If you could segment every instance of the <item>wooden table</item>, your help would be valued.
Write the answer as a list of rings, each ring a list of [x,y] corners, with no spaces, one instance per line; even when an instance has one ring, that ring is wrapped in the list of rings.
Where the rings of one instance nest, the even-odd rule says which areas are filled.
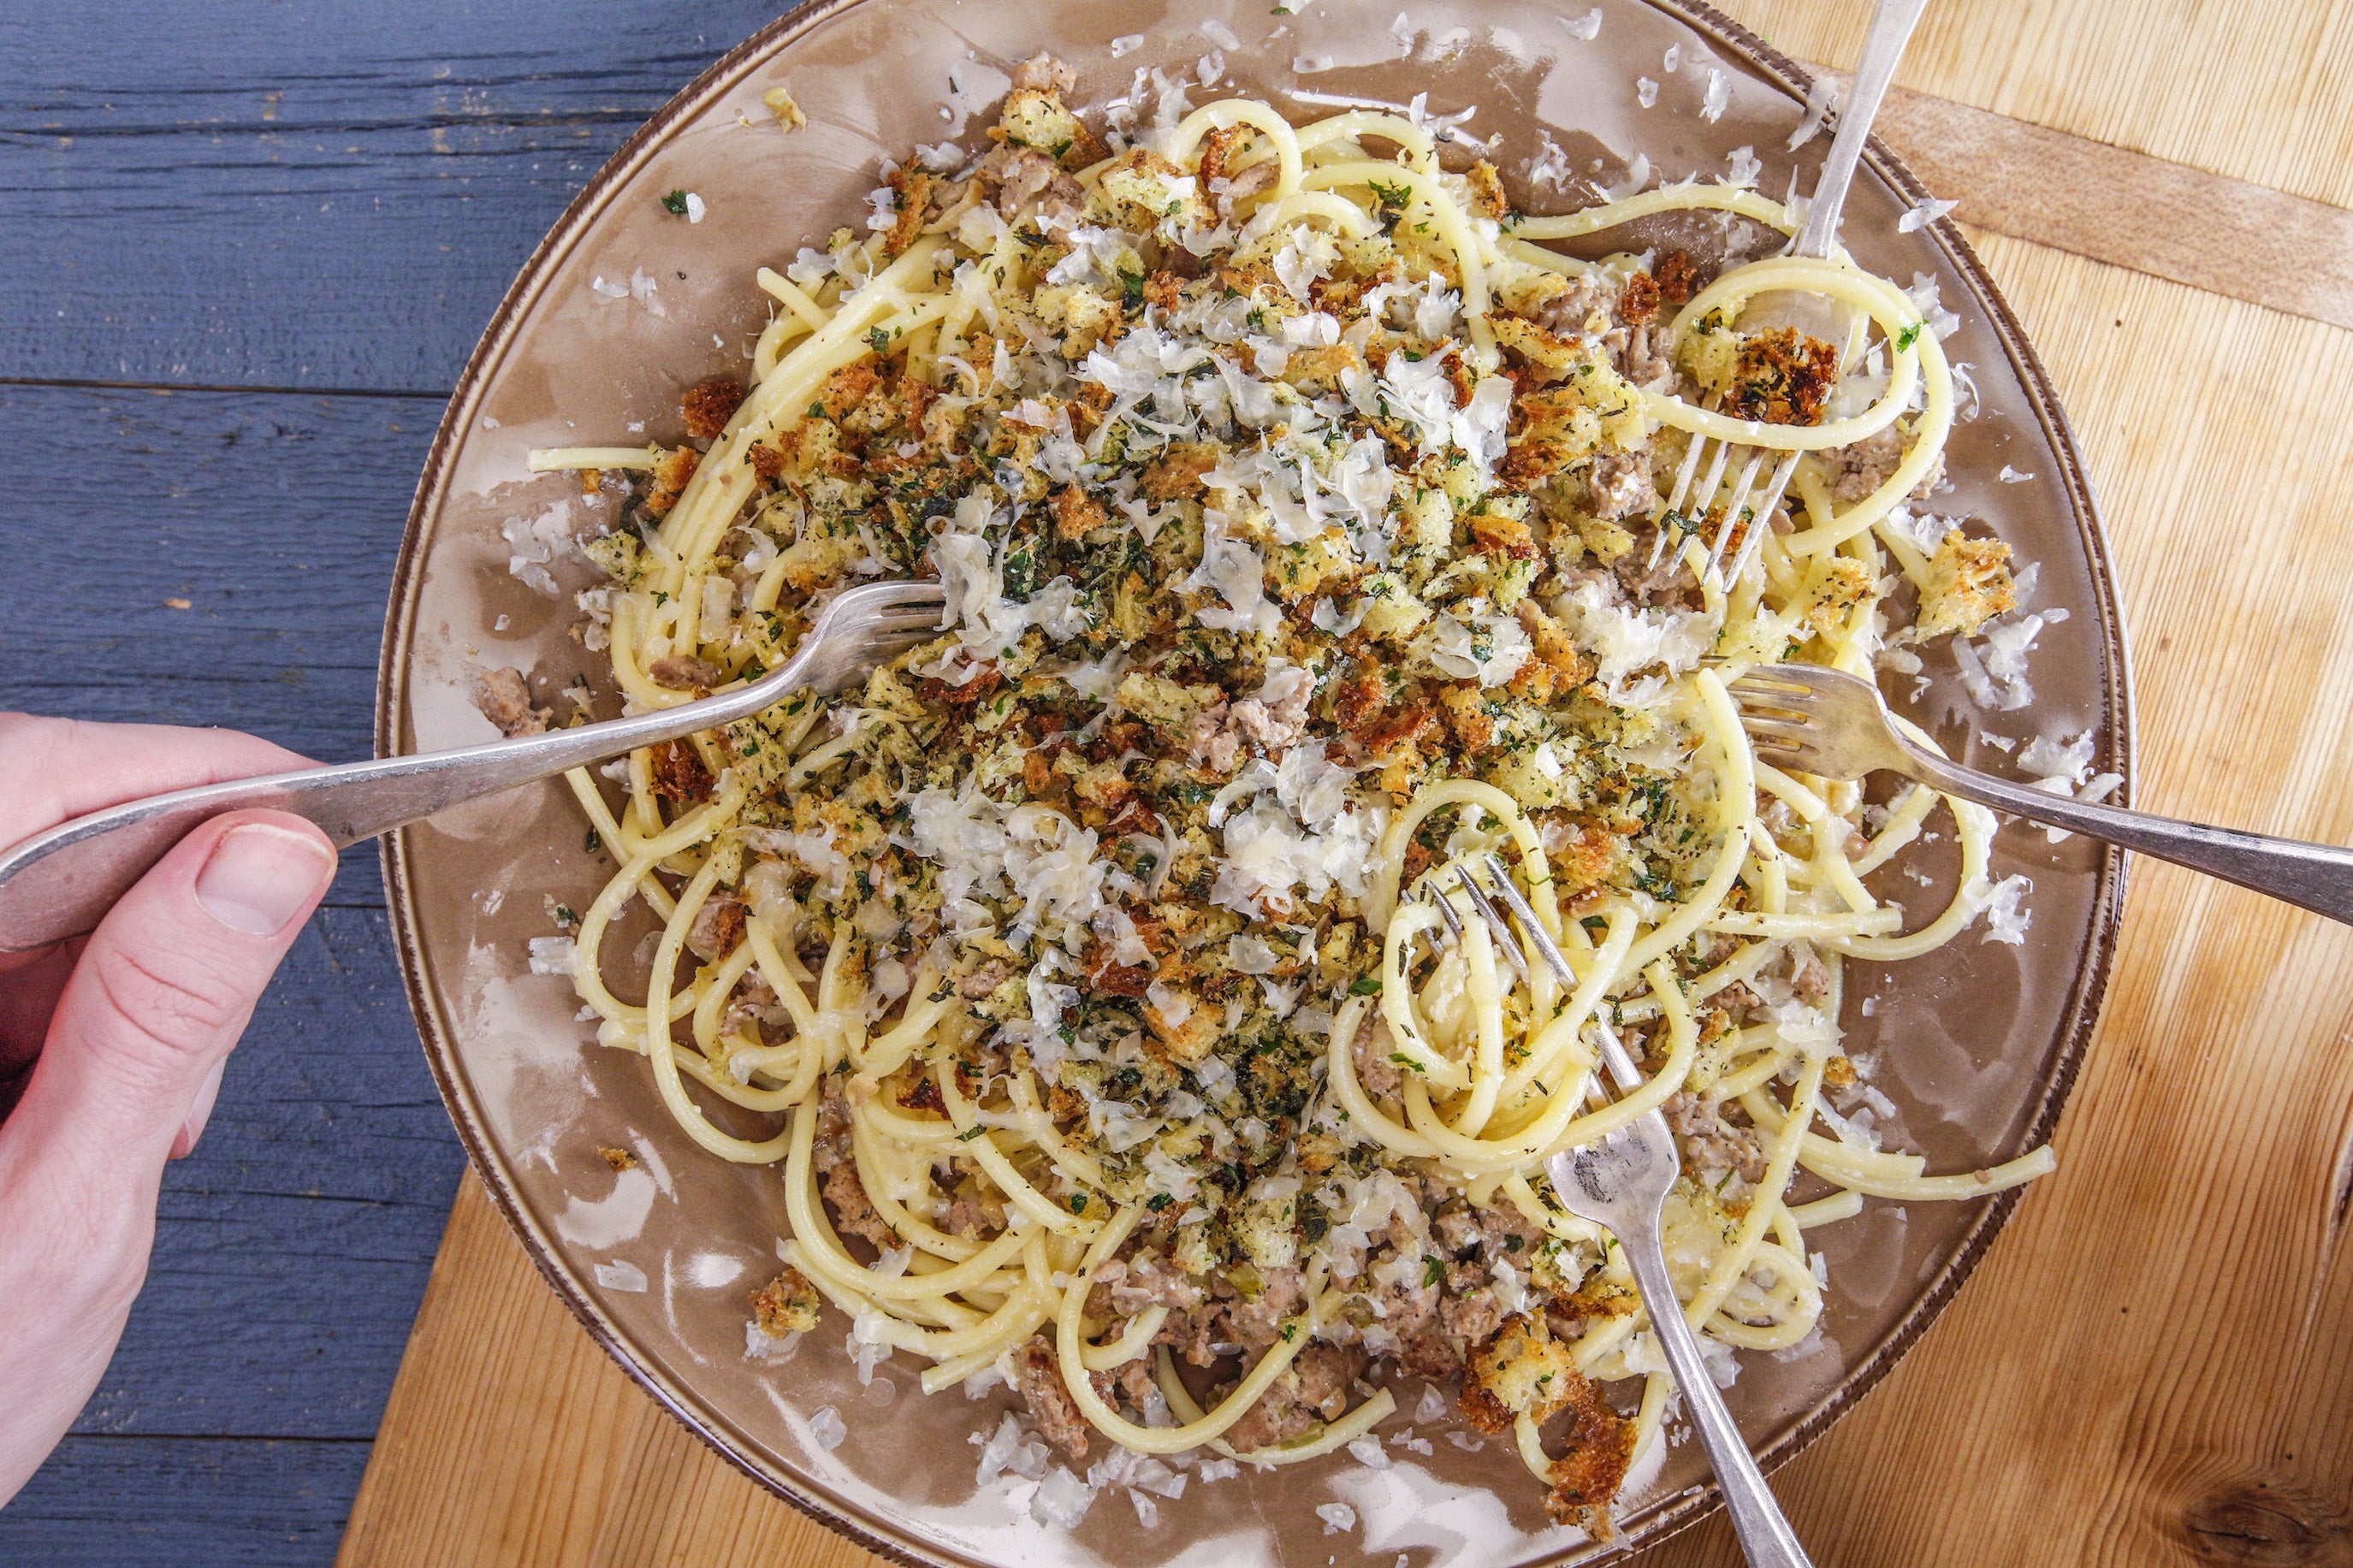
[[[58,712],[239,723],[331,757],[363,751],[374,629],[401,510],[445,388],[506,279],[564,200],[638,117],[765,15],[741,4],[696,8],[697,38],[647,0],[375,11],[343,0],[315,24],[142,10],[0,21],[11,121],[0,191],[0,429],[34,493],[5,523],[14,570],[0,577],[0,700]],[[1938,0],[1906,64],[1886,128],[1963,220],[2038,343],[2071,409],[2111,525],[2137,666],[2142,805],[2313,838],[2353,842],[2352,733],[2352,475],[2353,97],[2335,62],[2353,33],[2353,2],[2116,5],[2112,0]],[[383,1392],[459,1163],[408,1040],[371,862],[356,860],[257,1021],[203,1153],[174,1173],[157,1273],[107,1384],[69,1445],[0,1521],[0,1562],[111,1564],[326,1562],[381,1408],[385,1422],[342,1553],[353,1564],[865,1564],[873,1561],[743,1481],[635,1392],[543,1290],[470,1180],[461,1184],[398,1385]],[[2104,1026],[2060,1138],[2061,1176],[2033,1198],[1945,1319],[1883,1387],[1778,1481],[1820,1563],[2353,1563],[2353,932],[2142,861]],[[1865,0],[1746,0],[1731,9],[1795,55],[1850,64]],[[1736,1562],[1728,1531],[1710,1524],[1649,1554],[1657,1564]]]

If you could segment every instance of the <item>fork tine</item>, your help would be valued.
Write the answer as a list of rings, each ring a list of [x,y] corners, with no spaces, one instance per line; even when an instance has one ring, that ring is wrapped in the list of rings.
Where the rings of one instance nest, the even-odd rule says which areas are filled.
[[[1528,942],[1532,942],[1563,987],[1574,992],[1578,983],[1572,968],[1510,876],[1509,868],[1493,852],[1484,857],[1485,868],[1493,881],[1493,889],[1517,918]],[[1593,1019],[1603,1061],[1620,1091],[1630,1091],[1642,1082],[1639,1072],[1607,1022],[1598,1012]],[[1464,867],[1456,868],[1460,883],[1489,920],[1503,925],[1502,918]],[[1525,963],[1525,951],[1518,940],[1510,939],[1507,946]],[[1606,1099],[1597,1080],[1589,1083],[1588,1093]]]
[[[1731,682],[1727,689],[1746,705],[1761,704],[1798,712],[1809,711],[1819,700],[1818,689],[1805,680],[1782,672],[1788,667],[1772,666],[1753,668]]]
[[[1593,1020],[1603,1064],[1621,1092],[1630,1092],[1641,1086],[1642,1080],[1640,1071],[1606,1018],[1597,1012]]]
[[[1743,510],[1754,488],[1756,477],[1764,455],[1762,448],[1752,448],[1736,481],[1732,500],[1726,504],[1724,525],[1718,531],[1704,565],[1699,574],[1704,579],[1709,573],[1717,571],[1722,563],[1725,548],[1735,530],[1743,527]],[[1723,578],[1719,581],[1728,588],[1731,579]]]
[[[901,579],[866,585],[873,600],[880,603],[895,604],[913,603],[925,600],[944,600],[945,595],[944,586],[937,581],[923,579]]]
[[[1652,521],[1658,531],[1646,570],[1656,572],[1666,547],[1669,528],[1668,519],[1681,514],[1699,465],[1715,443],[1711,438],[1694,437],[1689,443],[1673,488],[1665,504],[1654,513]],[[1713,399],[1707,405],[1713,407]]]
[[[1578,983],[1571,966],[1535,913],[1532,907],[1514,884],[1507,867],[1498,855],[1491,853],[1484,859],[1494,890],[1518,921],[1528,941],[1533,943],[1560,984],[1574,992]]]
[[[1463,926],[1459,914],[1452,906],[1451,901],[1432,888],[1425,886],[1421,897],[1427,901],[1434,905],[1443,917],[1451,940],[1460,940],[1463,931]]]
[[[1812,724],[1804,720],[1782,720],[1745,713],[1741,717],[1741,727],[1754,738],[1778,740],[1792,746],[1801,744],[1813,731]]]
[[[1732,568],[1723,580],[1727,585],[1738,580],[1746,572],[1751,561],[1759,553],[1763,533],[1770,529],[1772,518],[1792,480],[1800,453],[1793,451],[1785,456],[1771,479],[1765,500],[1756,511],[1757,522],[1746,538]]]
[[[1458,882],[1496,937],[1498,945],[1509,959],[1515,973],[1525,981],[1533,979],[1525,952],[1511,930],[1509,923],[1481,891],[1466,868],[1459,865],[1455,868]]]

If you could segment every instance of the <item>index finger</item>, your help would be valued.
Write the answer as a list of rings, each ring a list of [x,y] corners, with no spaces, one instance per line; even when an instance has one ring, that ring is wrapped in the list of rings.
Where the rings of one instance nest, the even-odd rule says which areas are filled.
[[[175,790],[312,766],[311,760],[255,736],[234,731],[150,725],[116,725],[23,714],[0,714],[0,849],[62,823],[114,805]]]

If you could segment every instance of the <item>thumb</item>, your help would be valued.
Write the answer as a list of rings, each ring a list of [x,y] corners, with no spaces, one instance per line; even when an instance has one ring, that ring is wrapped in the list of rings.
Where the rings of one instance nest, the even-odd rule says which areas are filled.
[[[119,901],[92,936],[58,997],[40,1058],[8,1128],[48,1146],[45,1152],[103,1183],[127,1176],[150,1182],[206,1101],[261,991],[332,878],[336,857],[326,837],[309,822],[282,812],[240,812],[218,818],[192,832]]]

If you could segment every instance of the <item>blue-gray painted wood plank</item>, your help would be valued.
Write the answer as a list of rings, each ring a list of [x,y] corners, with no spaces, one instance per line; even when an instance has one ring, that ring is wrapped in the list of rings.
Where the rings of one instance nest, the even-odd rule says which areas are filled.
[[[16,480],[0,538],[0,706],[115,721],[237,725],[323,760],[365,754],[385,594],[411,489],[446,393],[512,273],[581,184],[642,119],[703,66],[783,6],[718,0],[688,16],[645,0],[431,0],[390,10],[352,0],[225,7],[90,3],[0,11],[0,456]],[[68,1443],[0,1518],[0,1563],[123,1568],[331,1563],[463,1162],[420,1058],[394,963],[373,852],[348,855],[327,909],[298,944],[231,1064],[204,1147],[167,1175],[154,1266],[115,1363]]]
[[[369,755],[377,642],[406,512],[441,407],[437,400],[23,385],[0,385],[0,447],[18,489],[0,527],[8,569],[0,574],[0,707],[109,721],[228,726],[248,730],[322,762]],[[373,846],[347,853],[332,901],[382,908]]]
[[[364,1441],[246,1440],[209,1438],[137,1439],[76,1435],[67,1441],[0,1520],[0,1562],[17,1568],[309,1568],[332,1561],[371,1446]]]
[[[0,272],[10,290],[0,321],[0,377],[447,393],[512,276],[572,196],[629,132],[702,67],[788,6],[771,0],[720,0],[688,7],[637,0],[421,0],[389,7],[364,0],[223,5],[83,0],[0,7]]]

